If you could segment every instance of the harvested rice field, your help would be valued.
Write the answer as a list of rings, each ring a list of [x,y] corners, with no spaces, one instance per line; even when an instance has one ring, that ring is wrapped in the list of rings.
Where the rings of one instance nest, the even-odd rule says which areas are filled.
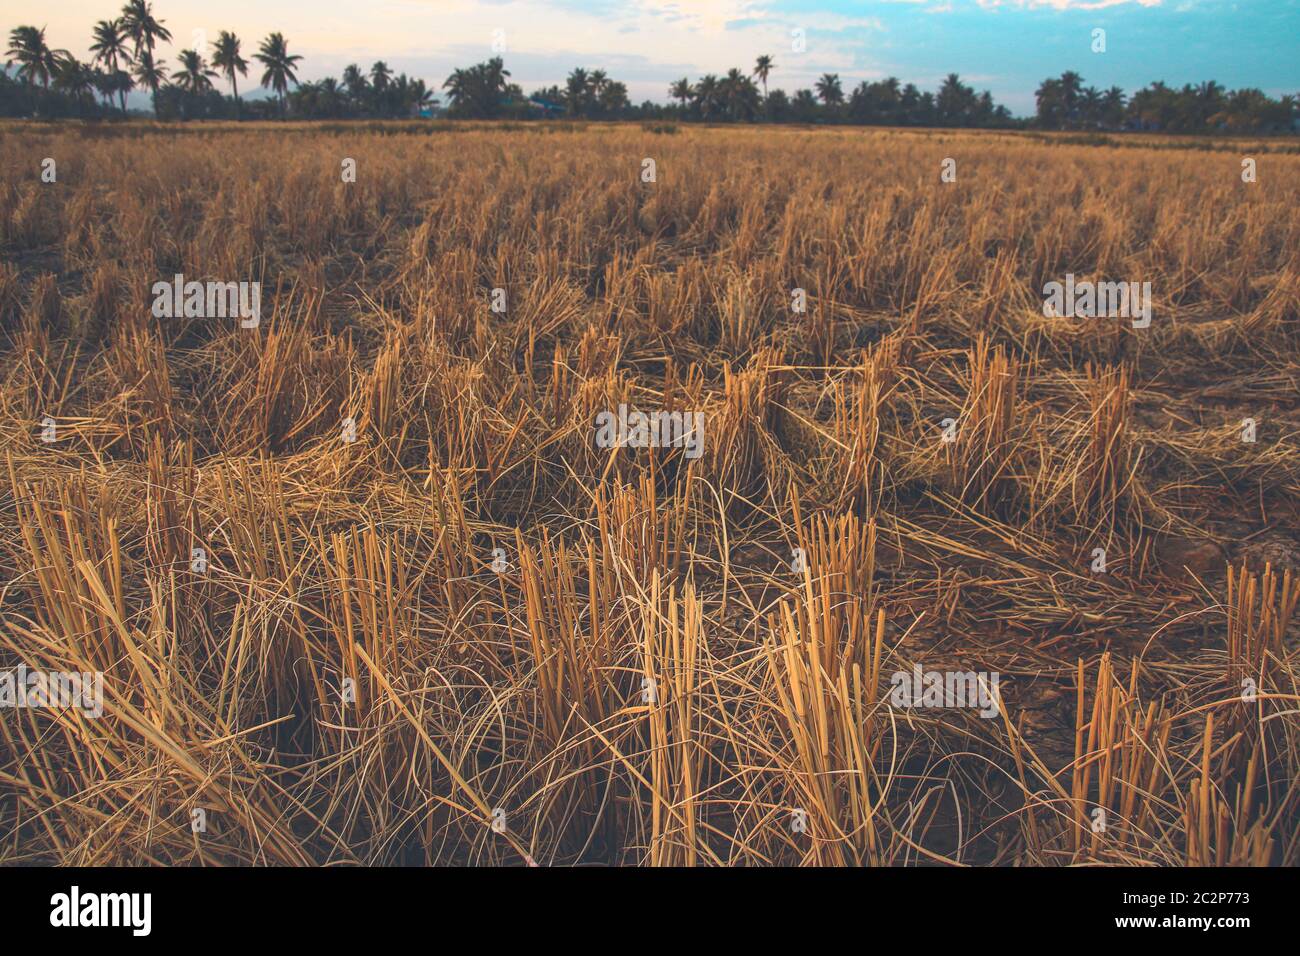
[[[1300,152],[1268,142],[1015,133],[608,124],[251,124],[83,126],[12,122],[0,125],[0,670],[42,679],[0,686],[0,863],[89,865],[1160,866],[1300,864]]]

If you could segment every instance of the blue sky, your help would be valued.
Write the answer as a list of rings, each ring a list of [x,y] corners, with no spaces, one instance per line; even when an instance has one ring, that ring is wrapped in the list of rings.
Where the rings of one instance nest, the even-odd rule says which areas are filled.
[[[809,86],[823,71],[840,73],[847,91],[859,81],[894,75],[930,90],[951,70],[1022,115],[1033,111],[1033,91],[1044,77],[1073,69],[1098,88],[1118,85],[1130,91],[1158,78],[1174,86],[1213,78],[1228,87],[1256,86],[1273,95],[1300,93],[1300,0],[765,0],[218,0],[152,0],[155,12],[173,32],[176,41],[161,52],[172,63],[178,50],[230,28],[243,38],[246,57],[268,31],[284,31],[293,53],[303,54],[302,80],[337,74],[351,61],[367,66],[377,58],[438,88],[451,69],[493,56],[493,41],[503,41],[506,66],[526,91],[560,81],[572,67],[602,68],[628,85],[632,99],[664,101],[670,80],[740,66],[748,71],[759,53],[773,54],[777,65],[768,85],[789,90]],[[46,27],[49,43],[85,56],[93,21],[110,16],[121,5],[110,0],[61,0],[45,6],[29,0],[0,0],[0,30],[27,23]],[[1092,30],[1106,30],[1106,52],[1092,52]],[[792,30],[804,30],[806,49],[793,50]],[[251,72],[240,91],[253,91],[257,77]]]

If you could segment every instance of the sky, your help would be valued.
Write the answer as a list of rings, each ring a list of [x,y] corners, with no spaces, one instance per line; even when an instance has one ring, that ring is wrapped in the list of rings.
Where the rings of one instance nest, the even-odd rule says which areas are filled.
[[[499,55],[525,92],[558,83],[576,66],[602,70],[627,84],[632,101],[666,102],[669,81],[735,67],[750,71],[758,54],[769,53],[776,62],[768,86],[792,92],[827,72],[840,74],[846,93],[860,81],[895,76],[931,90],[951,71],[1022,116],[1034,112],[1034,91],[1043,78],[1073,69],[1098,88],[1118,85],[1130,92],[1158,78],[1173,86],[1213,79],[1231,89],[1253,85],[1274,96],[1300,92],[1300,0],[805,0],[151,0],[154,12],[174,34],[160,55],[174,65],[176,51],[213,40],[224,28],[243,38],[243,54],[250,59],[260,39],[274,30],[285,33],[291,53],[301,54],[300,80],[338,76],[349,62],[367,67],[377,58],[439,90],[450,70]],[[24,24],[47,27],[47,43],[87,59],[92,24],[121,8],[111,0],[0,0],[0,31]],[[253,64],[240,92],[252,91],[261,74]],[[1094,30],[1105,30],[1105,52],[1095,52]]]

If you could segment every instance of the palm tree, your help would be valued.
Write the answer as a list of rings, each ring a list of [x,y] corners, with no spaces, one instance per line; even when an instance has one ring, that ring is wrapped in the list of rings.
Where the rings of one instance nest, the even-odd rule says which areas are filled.
[[[150,4],[145,0],[128,0],[122,11],[122,26],[134,42],[136,60],[140,57],[142,51],[152,55],[157,41],[171,41],[172,37],[161,21],[153,16]]]
[[[342,81],[354,108],[360,109],[365,106],[369,87],[365,75],[355,63],[345,67],[342,77]]]
[[[973,114],[977,111],[978,104],[973,89],[960,82],[959,74],[951,73],[946,76],[936,96],[936,104],[940,119],[946,125],[963,126],[969,124]]]
[[[326,115],[332,117],[338,115],[341,111],[344,100],[344,93],[342,88],[334,78],[328,77],[320,81],[317,85],[321,106]]]
[[[898,108],[902,122],[906,125],[917,123],[921,121],[921,92],[914,83],[908,83],[902,88],[898,98]]]
[[[85,99],[92,98],[95,91],[95,72],[91,66],[80,61],[69,54],[63,54],[56,59],[53,74],[53,84],[55,88],[68,94],[77,103],[78,115],[82,115]]]
[[[1093,128],[1101,125],[1103,97],[1102,92],[1093,86],[1088,86],[1081,91],[1080,100],[1080,112],[1087,127]]]
[[[858,123],[870,123],[876,119],[875,103],[873,96],[873,85],[864,80],[859,83],[848,96],[848,113],[851,121]]]
[[[764,105],[765,114],[774,122],[783,122],[788,119],[790,111],[790,99],[784,91],[779,88],[771,91]]]
[[[1105,125],[1111,128],[1117,128],[1122,125],[1126,101],[1125,93],[1119,86],[1112,86],[1102,96],[1102,114]]]
[[[100,20],[93,29],[93,42],[89,49],[95,56],[95,62],[102,64],[106,69],[106,73],[121,96],[121,111],[126,114],[125,92],[120,89],[116,79],[119,72],[118,61],[129,64],[132,59],[127,45],[130,37],[121,19]]]
[[[814,84],[818,96],[826,106],[833,106],[843,103],[844,97],[839,75],[826,73]]]
[[[247,76],[248,63],[240,54],[241,40],[231,32],[223,30],[214,44],[211,61],[213,66],[223,72],[230,82],[236,110],[236,119],[240,117],[241,103],[237,88],[236,74]]]
[[[510,96],[523,97],[518,87],[507,83],[510,72],[504,69],[503,59],[495,57],[467,69],[457,69],[442,85],[448,90],[454,114],[490,118],[497,115],[504,100]]]
[[[701,78],[694,88],[695,103],[700,113],[702,119],[707,121],[720,104],[722,90],[718,78],[710,73]]]
[[[129,72],[123,69],[118,69],[110,75],[114,93],[119,96],[124,115],[126,111],[126,97],[136,85],[134,80]]]
[[[493,97],[498,99],[507,92],[506,78],[510,76],[510,71],[504,69],[503,59],[499,56],[492,58],[482,65],[481,72],[482,82]]]
[[[156,97],[159,89],[166,81],[168,70],[163,61],[154,62],[152,53],[144,48],[136,58],[133,69],[133,75],[139,86],[150,90],[152,95]]]
[[[1216,123],[1221,123],[1232,131],[1257,130],[1274,124],[1270,114],[1277,113],[1276,119],[1280,123],[1288,123],[1290,117],[1283,114],[1283,107],[1289,108],[1286,96],[1277,104],[1273,104],[1263,92],[1256,88],[1237,89],[1228,95],[1225,108],[1217,118]],[[1140,91],[1134,96],[1135,105],[1139,96],[1146,91]],[[1166,89],[1160,93],[1168,93]]]
[[[470,77],[466,70],[457,67],[443,84],[443,88],[448,91],[448,97],[454,107],[463,108],[470,101]],[[347,71],[345,71],[345,83],[347,79]]]
[[[679,100],[683,111],[685,110],[687,101],[692,97],[694,92],[689,79],[684,77],[670,84],[669,91],[670,97]]]
[[[862,82],[849,97],[850,114],[859,122],[870,123],[894,123],[905,120],[905,116],[899,116],[903,111],[901,84],[898,78],[890,76],[884,80],[870,83]]]
[[[736,68],[731,68],[722,83],[722,96],[726,103],[728,112],[733,120],[751,119],[758,112],[757,89],[751,79]]]
[[[759,56],[756,61],[756,65],[752,75],[759,77],[763,87],[763,96],[765,102],[768,95],[767,84],[769,75],[771,71],[775,66],[772,56],[764,54]]]
[[[438,106],[438,100],[433,90],[428,89],[423,79],[414,81],[410,89],[409,96],[410,101],[417,113]]]
[[[590,112],[594,115],[598,115],[603,112],[603,104],[610,81],[606,71],[598,69],[591,72],[587,77],[587,92],[586,99]]]
[[[1207,126],[1210,117],[1220,112],[1223,101],[1224,88],[1215,81],[1211,80],[1199,84],[1194,91],[1194,110],[1197,128]]]
[[[101,99],[101,105],[107,110],[111,110],[117,90],[115,74],[93,66],[92,70],[94,87]]]
[[[1162,81],[1155,81],[1135,93],[1129,107],[1131,114],[1137,118],[1144,128],[1165,130],[1170,128],[1175,124],[1177,117],[1176,93]],[[1236,91],[1238,95],[1246,91]]]
[[[15,63],[19,65],[17,75],[28,86],[32,102],[33,115],[36,113],[35,82],[39,80],[44,88],[48,89],[51,77],[57,69],[57,53],[49,48],[45,40],[45,28],[38,29],[32,26],[19,26],[11,31],[9,40],[10,44],[7,53],[6,69]]]
[[[1036,92],[1037,115],[1040,125],[1059,128],[1063,123],[1065,111],[1060,82],[1056,79],[1045,79],[1040,85]]]
[[[622,82],[606,80],[599,93],[599,105],[602,113],[608,115],[614,115],[628,107],[629,103],[626,85]]]
[[[275,31],[262,41],[258,53],[253,56],[266,67],[260,85],[273,89],[279,98],[282,116],[284,111],[285,96],[290,82],[297,84],[295,66],[302,56],[288,54],[287,41],[281,33]]]
[[[1059,85],[1061,100],[1064,107],[1067,119],[1071,120],[1075,118],[1076,109],[1081,95],[1083,79],[1080,75],[1072,71],[1066,71],[1059,77]]]
[[[816,99],[812,91],[807,89],[798,89],[795,93],[792,103],[792,110],[797,121],[802,122],[810,122],[815,120],[817,111]]]
[[[936,111],[936,102],[934,94],[926,91],[920,98],[918,105],[918,111],[923,124],[929,125],[935,123]]]
[[[403,73],[398,75],[388,86],[385,108],[388,115],[400,117],[409,114],[409,105],[407,100],[410,90],[410,82],[407,76]]]
[[[392,83],[393,71],[382,61],[377,61],[372,66],[370,72],[370,90],[373,109],[378,115],[384,115],[389,112],[393,100],[392,91]]]
[[[211,78],[218,75],[215,70],[210,69],[201,55],[196,50],[180,50],[179,57],[181,69],[173,77],[173,84],[188,93],[199,94],[212,89]]]
[[[585,69],[579,67],[574,69],[566,80],[566,99],[568,110],[572,115],[582,115],[585,111],[585,107],[590,87],[590,79]]]

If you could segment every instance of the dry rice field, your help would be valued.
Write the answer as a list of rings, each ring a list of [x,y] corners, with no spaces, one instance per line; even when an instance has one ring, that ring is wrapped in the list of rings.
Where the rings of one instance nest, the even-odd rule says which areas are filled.
[[[1300,862],[1300,208],[1300,153],[1263,144],[1140,139],[1107,145],[1023,134],[562,125],[88,126],[13,123],[0,126],[0,668],[102,674],[103,710],[13,706],[0,713],[0,863],[243,865],[1294,865]],[[1042,286],[1065,277],[1151,283],[1151,322],[1044,315]],[[260,319],[155,316],[154,283],[185,279],[260,283]],[[619,408],[703,414],[700,447],[600,447],[594,421]],[[984,708],[897,700],[900,675],[974,675]],[[1242,157],[1257,159],[1257,182],[1242,182]]]

